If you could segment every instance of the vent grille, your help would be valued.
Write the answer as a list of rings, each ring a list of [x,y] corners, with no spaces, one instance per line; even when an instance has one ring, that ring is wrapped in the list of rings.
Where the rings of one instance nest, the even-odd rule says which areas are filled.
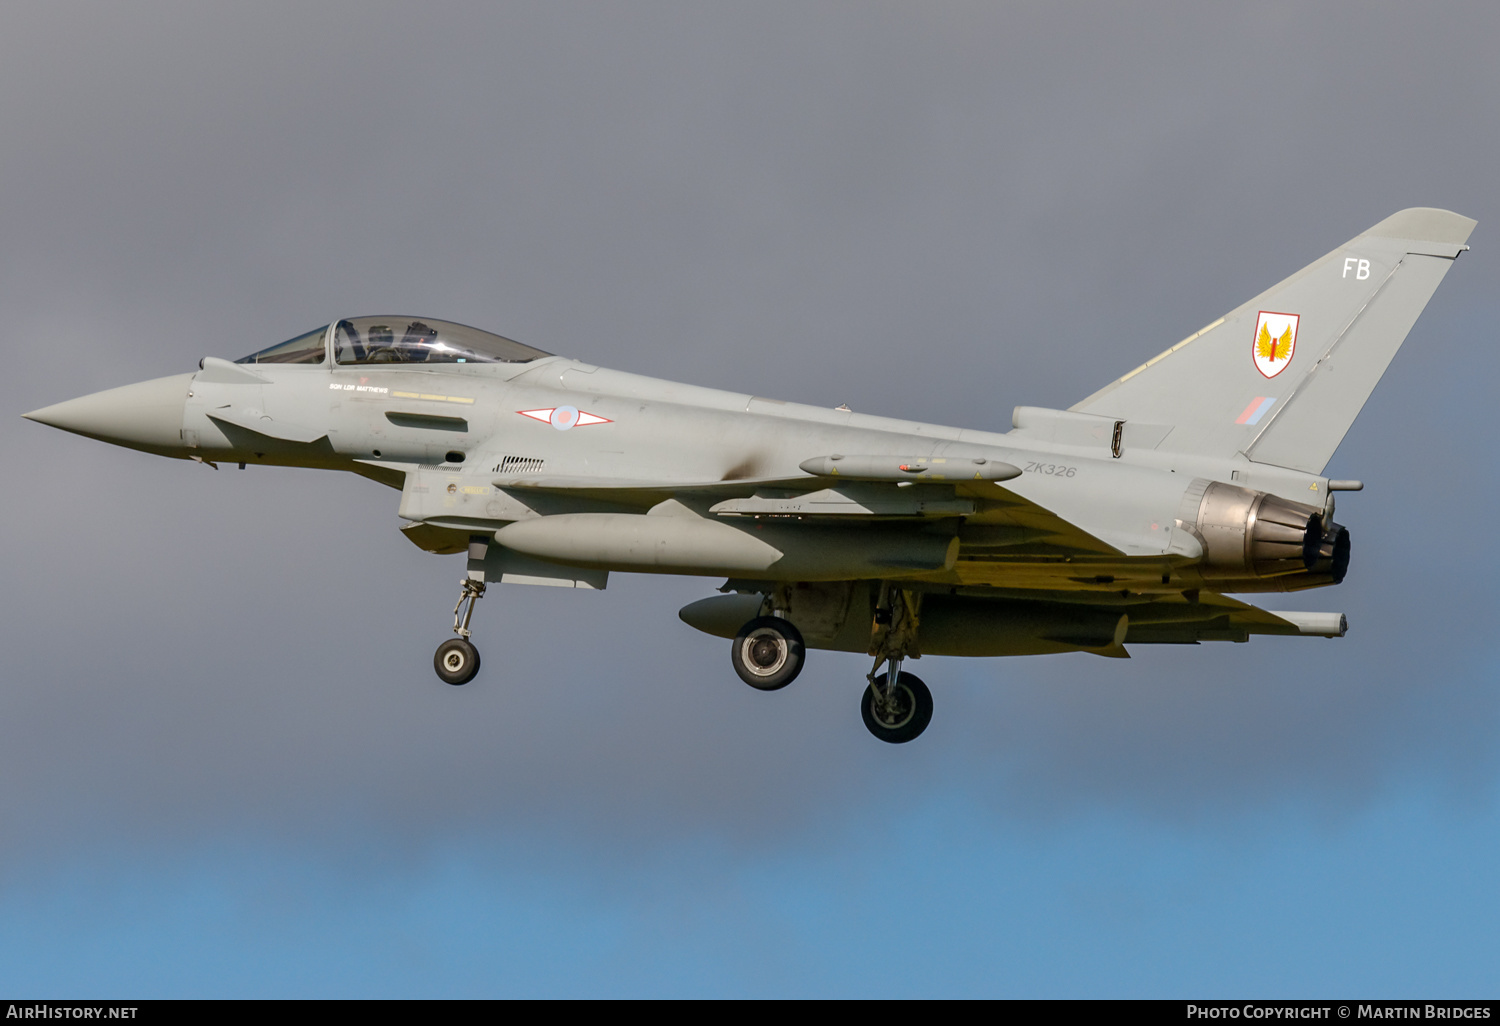
[[[517,456],[505,456],[499,465],[494,468],[494,472],[504,474],[536,473],[542,470],[545,463],[545,459]]]

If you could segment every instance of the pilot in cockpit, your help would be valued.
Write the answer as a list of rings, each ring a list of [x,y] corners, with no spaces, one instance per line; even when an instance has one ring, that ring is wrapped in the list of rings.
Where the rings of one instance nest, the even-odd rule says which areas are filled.
[[[396,362],[401,359],[393,344],[393,331],[388,325],[371,325],[366,331],[366,361],[371,363]]]
[[[399,349],[400,357],[409,362],[426,362],[438,335],[437,331],[419,320],[409,323]]]

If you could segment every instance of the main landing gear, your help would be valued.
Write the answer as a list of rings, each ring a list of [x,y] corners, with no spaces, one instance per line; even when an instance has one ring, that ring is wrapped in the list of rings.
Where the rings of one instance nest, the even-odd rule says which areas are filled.
[[[888,674],[882,674],[872,680],[861,696],[861,713],[864,724],[874,736],[889,743],[904,743],[914,739],[924,731],[930,722],[933,710],[933,702],[930,692],[923,681],[913,674],[898,671],[895,687],[890,686]]]
[[[477,601],[484,593],[486,586],[484,581],[470,578],[464,580],[460,599],[455,607],[453,632],[459,636],[441,643],[434,656],[434,667],[440,679],[451,685],[463,685],[473,679],[480,667],[480,654],[470,640],[469,624]]]
[[[861,717],[870,733],[886,743],[898,744],[913,740],[927,728],[933,713],[932,695],[920,677],[901,670],[905,658],[918,656],[917,639],[921,593],[882,585],[876,606],[869,652],[876,659],[861,695]],[[761,614],[741,626],[731,646],[731,661],[737,675],[748,685],[763,691],[779,690],[794,681],[805,663],[805,645],[801,634],[785,614],[789,596],[780,588],[762,603]]]
[[[918,656],[917,638],[922,593],[882,585],[876,607],[869,654],[875,657],[874,665],[867,677],[868,685],[861,697],[861,715],[867,729],[880,740],[894,744],[906,743],[918,737],[930,723],[933,707],[931,693],[919,677],[901,670],[905,658]],[[884,664],[888,672],[876,675]]]
[[[746,683],[759,690],[772,691],[785,687],[797,677],[805,663],[805,645],[800,632],[790,621],[775,615],[755,617],[740,628],[733,642],[731,660],[736,673]]]

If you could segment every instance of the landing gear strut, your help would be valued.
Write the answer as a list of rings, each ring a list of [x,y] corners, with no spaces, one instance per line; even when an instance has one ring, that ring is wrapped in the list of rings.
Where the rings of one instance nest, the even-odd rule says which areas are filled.
[[[868,685],[861,697],[861,714],[867,729],[880,740],[893,744],[911,741],[923,732],[931,720],[933,704],[930,692],[920,678],[901,670],[904,659],[918,655],[917,642],[921,593],[895,588],[883,583],[875,612],[870,651],[876,662],[867,677]],[[877,675],[884,665],[888,672]]]
[[[922,592],[881,582],[875,604],[868,651],[875,660],[861,696],[861,717],[870,733],[884,742],[898,744],[914,740],[928,727],[933,713],[932,695],[920,677],[901,671],[905,659],[920,657],[919,634]],[[790,684],[800,672],[805,662],[805,645],[801,633],[788,616],[794,597],[793,585],[780,584],[763,597],[758,615],[739,628],[731,648],[731,660],[737,675],[750,686],[766,691],[778,690]]]
[[[486,590],[483,567],[483,561],[488,549],[488,540],[481,537],[471,537],[469,549],[469,572],[462,584],[461,595],[454,609],[453,631],[458,637],[447,640],[438,647],[434,657],[434,667],[439,678],[451,685],[463,685],[473,679],[480,667],[480,654],[470,640],[469,627],[476,603]]]

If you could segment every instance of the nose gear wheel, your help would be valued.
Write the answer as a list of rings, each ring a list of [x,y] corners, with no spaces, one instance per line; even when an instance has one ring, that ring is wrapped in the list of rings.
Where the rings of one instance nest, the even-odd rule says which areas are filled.
[[[452,638],[440,645],[435,654],[434,665],[438,676],[446,683],[453,685],[463,685],[473,679],[480,667],[480,658],[477,648],[465,638]]]

